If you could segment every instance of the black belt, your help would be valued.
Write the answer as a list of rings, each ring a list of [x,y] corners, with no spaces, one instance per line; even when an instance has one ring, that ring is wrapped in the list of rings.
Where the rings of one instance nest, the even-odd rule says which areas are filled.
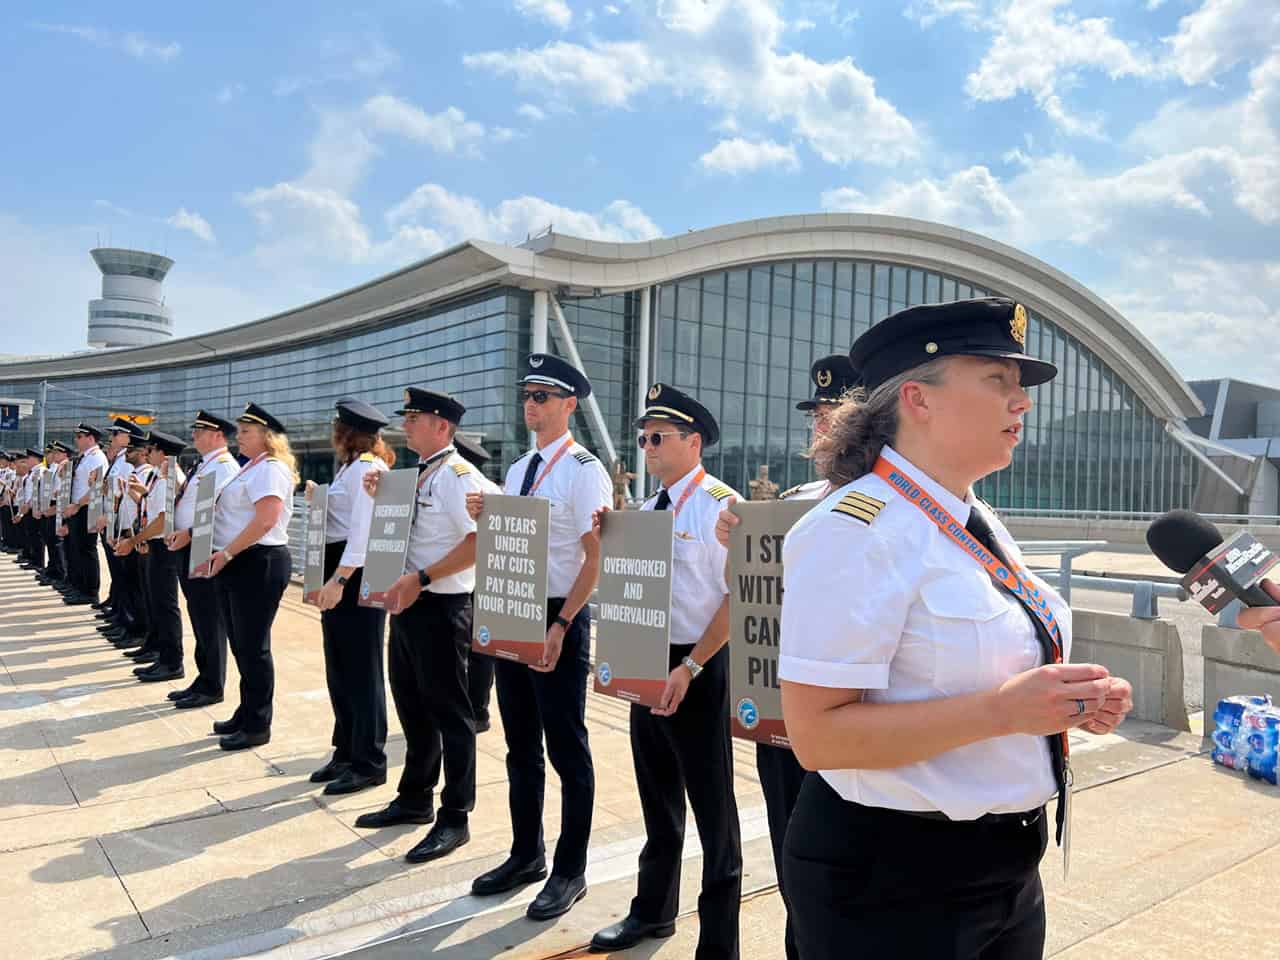
[[[964,824],[1000,825],[1015,822],[1023,826],[1030,826],[1038,822],[1044,812],[1044,807],[1029,811],[1009,813],[988,813],[972,821],[956,820],[939,811],[920,811],[894,810],[893,812],[902,814],[915,818]]]

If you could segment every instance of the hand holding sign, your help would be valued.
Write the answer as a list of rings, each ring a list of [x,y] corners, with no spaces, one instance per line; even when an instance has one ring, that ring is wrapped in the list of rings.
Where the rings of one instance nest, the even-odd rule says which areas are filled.
[[[484,509],[485,498],[483,493],[475,492],[469,492],[465,495],[466,507],[467,511],[472,520],[478,520]]]

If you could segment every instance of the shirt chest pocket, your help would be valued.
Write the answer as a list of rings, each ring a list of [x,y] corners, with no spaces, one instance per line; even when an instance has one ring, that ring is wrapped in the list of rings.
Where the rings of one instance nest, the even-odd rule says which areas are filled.
[[[1017,672],[1035,665],[1025,660],[1034,653],[1035,635],[1026,614],[1008,602],[979,570],[974,575],[957,574],[932,580],[920,589],[921,602],[914,613],[914,630],[933,647],[934,685],[943,694],[954,695],[990,689]]]

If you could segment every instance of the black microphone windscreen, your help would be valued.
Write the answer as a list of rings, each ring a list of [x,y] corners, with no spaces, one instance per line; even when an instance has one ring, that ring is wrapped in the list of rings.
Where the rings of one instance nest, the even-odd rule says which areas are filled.
[[[1183,510],[1176,510],[1167,513],[1153,521],[1146,534],[1147,543],[1157,558],[1169,568],[1179,573],[1185,573],[1223,542],[1223,537],[1214,525],[1195,512]]]

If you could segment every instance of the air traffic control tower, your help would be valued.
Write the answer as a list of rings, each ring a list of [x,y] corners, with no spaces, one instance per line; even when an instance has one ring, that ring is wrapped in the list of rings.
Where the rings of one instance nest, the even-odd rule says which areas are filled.
[[[96,248],[89,252],[103,274],[102,298],[89,301],[87,341],[91,347],[100,348],[145,346],[169,340],[173,335],[173,319],[169,308],[164,304],[161,286],[174,261],[162,255],[140,251],[116,248]]]

